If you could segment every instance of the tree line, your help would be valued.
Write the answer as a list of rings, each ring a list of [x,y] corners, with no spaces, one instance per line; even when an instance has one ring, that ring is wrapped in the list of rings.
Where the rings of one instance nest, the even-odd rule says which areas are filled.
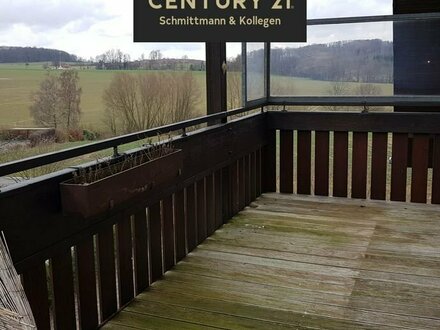
[[[97,56],[92,57],[87,60],[61,50],[31,47],[0,47],[0,63],[17,63],[46,62],[50,63],[43,66],[46,70],[51,66],[58,67],[67,62],[71,67],[88,65],[99,70],[161,70],[190,71],[204,71],[206,68],[205,61],[190,59],[185,55],[180,58],[165,58],[160,50],[152,50],[148,56],[143,54],[137,59],[132,59],[130,54],[126,53],[119,49],[111,49]]]
[[[41,62],[75,62],[78,60],[77,56],[70,54],[66,52],[54,49],[50,49],[31,47],[0,47],[0,63],[18,63]]]
[[[393,43],[376,39],[374,40],[360,40],[337,42],[326,44],[317,44],[296,48],[273,48],[271,51],[271,73],[275,75],[307,78],[315,80],[330,81],[339,81],[369,83],[391,83],[393,80]],[[263,49],[248,53],[248,67],[250,72],[261,72],[265,68],[259,63],[263,63]]]

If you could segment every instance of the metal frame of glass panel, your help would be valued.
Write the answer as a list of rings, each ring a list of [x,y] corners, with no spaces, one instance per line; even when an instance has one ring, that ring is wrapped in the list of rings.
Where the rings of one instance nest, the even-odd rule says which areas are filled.
[[[247,96],[247,48],[246,43],[242,43],[242,58],[243,68],[242,72],[243,102],[243,106],[249,106],[267,103],[285,105],[313,105],[318,106],[322,105],[349,106],[440,106],[440,95],[407,95],[385,96],[272,96],[270,86],[270,60],[271,44],[265,42],[264,60],[265,64],[264,75],[265,97],[260,99],[252,100],[248,100]],[[358,23],[385,22],[424,21],[434,19],[440,19],[440,13],[423,13],[419,14],[404,14],[386,15],[332,18],[312,19],[307,20],[307,26],[328,25]]]

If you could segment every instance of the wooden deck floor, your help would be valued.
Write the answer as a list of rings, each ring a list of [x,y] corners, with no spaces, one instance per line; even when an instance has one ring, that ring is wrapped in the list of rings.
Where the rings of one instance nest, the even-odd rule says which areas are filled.
[[[357,201],[353,200],[266,194],[217,232],[168,273],[115,317],[103,329],[199,329],[210,328],[233,329],[402,329],[440,329],[440,206]]]

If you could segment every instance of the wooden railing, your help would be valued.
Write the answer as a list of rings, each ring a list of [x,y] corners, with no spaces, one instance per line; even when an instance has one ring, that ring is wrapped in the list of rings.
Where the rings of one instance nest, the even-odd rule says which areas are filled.
[[[276,168],[276,135],[279,134],[279,180],[278,190],[283,193],[313,194],[324,196],[347,197],[364,199],[369,198],[377,200],[408,201],[420,203],[440,203],[440,114],[431,113],[334,113],[285,112],[269,112],[268,117],[268,128],[272,130],[270,134],[272,155],[267,161],[272,163],[270,191],[275,191],[277,186],[273,179]]]
[[[59,184],[73,176],[74,169],[68,169],[15,186],[0,193],[0,223],[8,241],[15,266],[22,276],[25,289],[33,310],[39,329],[93,329],[102,324],[183,258],[217,229],[264,192],[279,191],[284,193],[312,194],[316,195],[403,201],[410,195],[413,202],[424,202],[440,203],[440,115],[421,113],[383,113],[377,114],[288,112],[270,111],[207,127],[174,139],[174,146],[183,152],[183,166],[181,175],[171,184],[157,187],[101,215],[90,218],[62,215]],[[0,170],[7,174],[16,169],[21,170],[132,141],[137,135],[130,135],[118,140],[104,141],[97,144],[0,166]],[[199,119],[193,122],[173,124],[173,131],[201,123]],[[226,118],[224,114],[204,118],[204,122]],[[142,137],[154,133],[150,131],[138,136]]]
[[[183,152],[183,166],[181,175],[170,185],[157,187],[101,215],[86,219],[79,217],[63,215],[61,210],[59,184],[72,176],[72,169],[34,180],[0,193],[1,229],[5,232],[16,268],[22,275],[24,287],[32,308],[39,329],[94,329],[102,324],[171,268],[223,224],[261,194],[261,161],[266,145],[266,114],[259,113],[227,123],[208,127],[175,139],[173,145]]]

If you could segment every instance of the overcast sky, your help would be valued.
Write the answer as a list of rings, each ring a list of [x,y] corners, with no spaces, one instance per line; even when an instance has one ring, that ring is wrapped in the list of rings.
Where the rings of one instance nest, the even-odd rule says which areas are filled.
[[[184,43],[134,43],[132,34],[133,18],[133,0],[0,0],[0,45],[9,46],[31,46],[61,49],[85,58],[93,57],[104,52],[109,49],[118,48],[130,54],[132,58],[137,58],[144,52],[147,56],[152,49],[161,49],[165,57],[181,57],[185,55],[191,58],[204,59],[204,44]],[[314,18],[369,15],[392,13],[392,0],[308,0],[308,18]],[[388,40],[392,37],[391,24],[385,23],[374,24],[359,24],[355,27],[333,26],[324,28],[310,27],[308,37],[309,42],[328,42],[340,40],[380,38]],[[240,49],[239,44],[231,44],[228,48],[228,57],[237,54]],[[275,46],[285,46],[283,43]]]

